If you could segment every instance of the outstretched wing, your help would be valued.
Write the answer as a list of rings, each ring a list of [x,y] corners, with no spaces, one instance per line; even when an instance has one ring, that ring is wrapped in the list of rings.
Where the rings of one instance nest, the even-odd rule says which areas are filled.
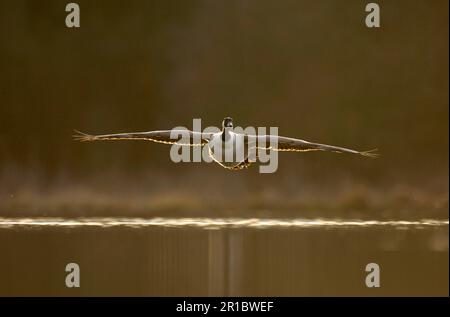
[[[270,149],[277,151],[290,151],[295,152],[318,151],[329,151],[339,153],[345,153],[356,154],[373,158],[378,157],[378,153],[372,153],[378,150],[376,149],[365,151],[358,151],[342,147],[310,142],[304,140],[286,137],[278,136],[264,135],[259,136],[248,136],[249,138],[254,140],[257,139],[258,143],[257,148]],[[276,147],[270,146],[270,142],[271,138],[275,141],[275,139],[278,143]]]
[[[77,134],[73,136],[75,140],[84,141],[113,140],[144,140],[167,144],[174,144],[190,146],[201,146],[207,143],[211,139],[211,134],[191,131],[187,130],[167,130],[143,132],[120,133],[116,134],[94,135],[87,134],[74,130]]]

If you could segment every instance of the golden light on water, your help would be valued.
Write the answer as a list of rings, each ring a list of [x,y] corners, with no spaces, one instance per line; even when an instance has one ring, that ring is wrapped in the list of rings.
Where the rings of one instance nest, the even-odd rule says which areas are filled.
[[[440,227],[449,225],[449,220],[425,219],[413,221],[399,220],[382,221],[376,220],[364,220],[324,219],[270,219],[248,218],[147,218],[110,218],[75,218],[71,219],[63,218],[0,218],[0,228],[23,227],[127,227],[131,228],[152,227],[194,227],[208,229],[231,228],[256,228],[260,229],[269,228],[330,228],[388,227],[400,229],[421,229],[429,227]]]

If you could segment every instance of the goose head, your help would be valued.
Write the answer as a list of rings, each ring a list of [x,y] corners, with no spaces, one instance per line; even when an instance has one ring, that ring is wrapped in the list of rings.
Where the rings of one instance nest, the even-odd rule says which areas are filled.
[[[223,129],[228,128],[233,128],[233,119],[229,117],[227,117],[223,119],[222,123],[222,127]]]

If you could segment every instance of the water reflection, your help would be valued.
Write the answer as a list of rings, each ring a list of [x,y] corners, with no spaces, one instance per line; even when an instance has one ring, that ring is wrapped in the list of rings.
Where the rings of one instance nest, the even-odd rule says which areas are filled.
[[[448,295],[448,220],[428,219],[413,221],[402,221],[323,219],[190,218],[0,218],[0,296],[74,296],[270,296],[335,296]],[[69,290],[65,285],[65,265],[72,262],[78,263],[81,268],[81,288]],[[365,285],[365,266],[373,261],[381,266],[381,289],[368,289]]]
[[[40,227],[113,227],[121,226],[126,227],[136,228],[156,226],[159,227],[195,227],[208,229],[231,228],[298,228],[330,228],[375,227],[389,227],[401,229],[422,229],[428,227],[433,227],[448,226],[449,220],[425,219],[415,221],[397,220],[384,221],[372,220],[354,220],[332,219],[289,219],[227,218],[138,218],[77,218],[73,219],[59,218],[0,218],[0,228],[5,228],[21,226]]]

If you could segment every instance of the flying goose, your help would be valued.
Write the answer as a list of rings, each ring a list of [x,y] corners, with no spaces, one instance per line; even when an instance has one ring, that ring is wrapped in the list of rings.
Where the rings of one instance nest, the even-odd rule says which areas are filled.
[[[209,155],[214,161],[223,167],[232,170],[239,170],[243,168],[247,168],[253,161],[249,159],[249,149],[263,149],[283,152],[286,151],[296,152],[319,151],[329,151],[339,153],[344,153],[357,154],[362,156],[375,158],[379,155],[373,152],[377,150],[363,151],[358,151],[346,148],[310,142],[304,140],[274,135],[253,135],[237,133],[233,131],[233,118],[227,117],[222,120],[222,130],[216,133],[212,133],[198,132],[186,130],[160,130],[156,131],[95,135],[86,134],[79,131],[75,130],[77,134],[73,136],[76,140],[83,141],[116,140],[144,140],[173,145],[176,144],[183,146],[207,146]],[[245,156],[237,160],[233,160],[229,162],[223,159],[226,154],[230,149],[235,151],[240,145],[244,150]],[[212,144],[224,144],[228,143],[235,144],[234,148],[229,146],[224,151],[217,151],[217,148]],[[182,138],[174,139],[173,135],[184,136],[189,134],[189,142]],[[270,140],[274,140],[278,143],[275,147],[272,145],[268,146],[264,145]],[[242,139],[242,143],[237,141]]]

